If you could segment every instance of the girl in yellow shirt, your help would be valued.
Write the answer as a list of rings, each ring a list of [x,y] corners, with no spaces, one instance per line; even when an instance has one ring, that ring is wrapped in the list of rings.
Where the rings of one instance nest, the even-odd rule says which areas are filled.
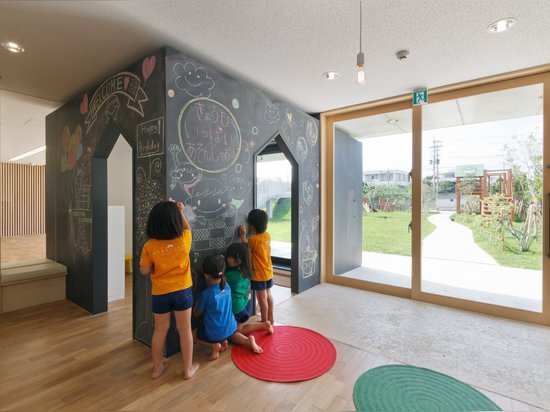
[[[154,317],[154,329],[151,348],[153,364],[152,378],[155,379],[161,376],[166,367],[163,357],[163,350],[167,333],[170,326],[170,313],[174,313],[179,334],[183,361],[184,379],[190,379],[195,374],[199,367],[199,363],[193,363],[193,339],[191,327],[191,314],[193,305],[192,282],[189,254],[192,240],[191,228],[183,213],[183,202],[163,201],[156,204],[152,209],[148,218],[146,232],[149,239],[143,246],[140,263],[140,274],[145,275],[150,275],[152,286],[152,309]]]

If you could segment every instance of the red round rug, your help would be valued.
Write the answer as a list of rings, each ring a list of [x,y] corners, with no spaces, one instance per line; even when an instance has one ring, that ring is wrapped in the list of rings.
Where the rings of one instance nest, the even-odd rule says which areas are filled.
[[[252,353],[247,346],[237,345],[232,346],[232,358],[237,367],[247,374],[259,379],[277,382],[290,382],[308,380],[323,374],[332,368],[336,359],[336,350],[334,346],[327,338],[316,332],[305,328],[290,326],[275,326],[273,335],[266,335],[264,331],[251,333],[255,338],[258,345],[262,347],[264,353],[258,354]]]

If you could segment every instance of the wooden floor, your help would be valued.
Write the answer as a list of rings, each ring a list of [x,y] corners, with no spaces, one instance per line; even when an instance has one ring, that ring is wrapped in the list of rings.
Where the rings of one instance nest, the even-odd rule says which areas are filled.
[[[131,339],[131,295],[127,292],[127,297],[110,305],[108,313],[92,316],[67,300],[3,314],[0,319],[0,410],[87,410],[130,410],[153,409],[254,411],[261,410],[355,410],[352,395],[353,385],[358,376],[371,367],[392,362],[386,359],[335,341],[338,357],[335,365],[327,374],[312,380],[296,383],[275,383],[258,380],[243,373],[233,363],[229,352],[224,352],[218,361],[208,361],[208,349],[195,346],[195,360],[201,364],[198,374],[190,381],[183,381],[181,358],[176,354],[168,360],[169,366],[165,374],[157,380],[150,380],[151,364],[149,348]]]

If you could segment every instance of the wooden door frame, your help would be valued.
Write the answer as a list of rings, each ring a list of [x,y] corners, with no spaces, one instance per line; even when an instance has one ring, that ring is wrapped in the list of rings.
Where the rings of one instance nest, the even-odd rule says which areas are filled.
[[[320,119],[321,129],[321,178],[324,183],[321,195],[321,281],[324,282],[398,296],[451,307],[545,325],[550,325],[550,258],[547,253],[549,249],[550,223],[550,210],[547,198],[543,194],[543,215],[546,220],[543,225],[542,312],[536,312],[427,293],[421,291],[421,198],[422,106],[412,106],[412,94],[408,94],[321,113]],[[334,251],[333,247],[334,207],[334,124],[340,121],[397,111],[412,108],[412,166],[412,214],[413,218],[412,237],[412,282],[411,289],[338,276],[334,275]],[[532,68],[430,89],[429,103],[433,103],[536,84],[543,84],[543,124],[550,124],[550,64]],[[550,165],[550,127],[543,127],[543,142],[549,142],[543,146],[543,165]],[[550,169],[546,166],[543,171],[543,193],[550,194]]]

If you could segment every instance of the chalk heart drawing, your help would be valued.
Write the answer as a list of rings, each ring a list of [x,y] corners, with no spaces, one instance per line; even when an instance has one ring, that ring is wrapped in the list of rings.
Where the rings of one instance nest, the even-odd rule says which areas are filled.
[[[88,95],[86,94],[84,94],[83,98],[80,105],[80,112],[82,115],[88,112]]]
[[[287,109],[286,114],[287,119],[289,124],[292,124],[293,120],[293,113],[291,112]]]
[[[145,81],[149,80],[148,79],[151,75],[154,70],[156,63],[156,59],[155,55],[150,57],[146,57],[143,62],[142,65],[142,72],[144,80]]]

